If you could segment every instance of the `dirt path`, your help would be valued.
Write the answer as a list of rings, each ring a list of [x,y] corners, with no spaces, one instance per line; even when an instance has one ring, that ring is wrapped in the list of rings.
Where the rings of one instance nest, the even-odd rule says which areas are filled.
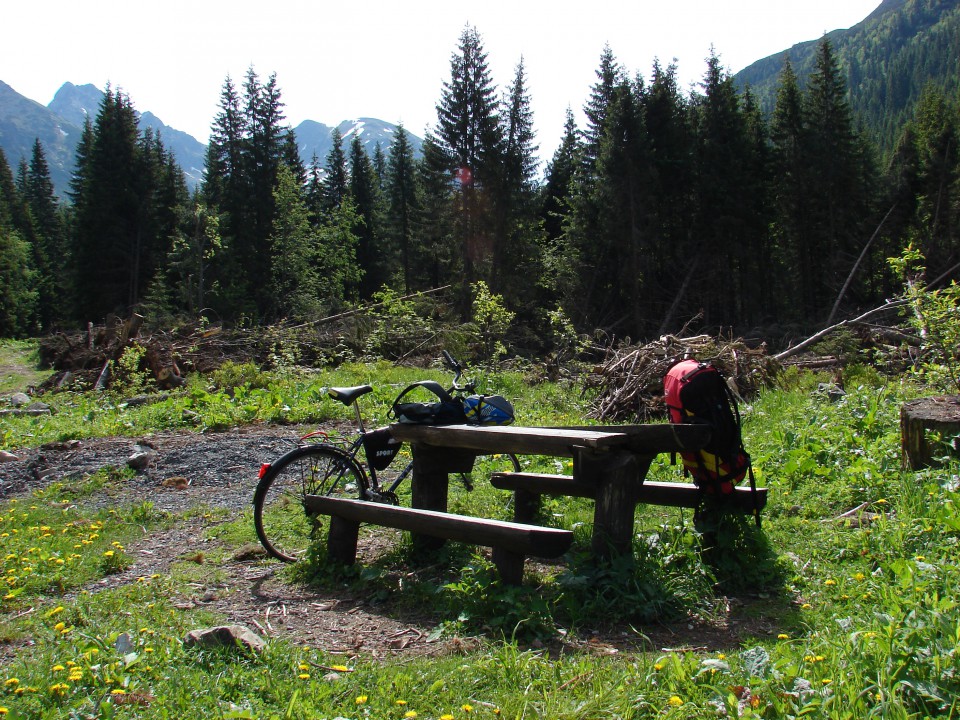
[[[169,574],[172,563],[222,556],[217,540],[204,540],[213,521],[183,511],[199,506],[237,511],[251,505],[259,465],[293,447],[302,428],[253,426],[220,433],[161,433],[141,438],[106,438],[52,444],[17,452],[18,460],[0,463],[0,499],[26,494],[53,482],[79,479],[105,467],[123,467],[138,450],[156,453],[153,461],[132,480],[114,484],[90,501],[93,507],[121,506],[149,500],[157,510],[172,512],[180,517],[173,529],[150,534],[125,548],[135,563],[124,572],[101,580],[97,587],[112,587],[136,581],[138,577]],[[258,546],[245,547],[207,574],[217,580],[196,584],[176,602],[183,608],[203,606],[223,616],[227,622],[245,625],[265,637],[281,637],[343,655],[430,655],[461,651],[475,646],[480,641],[459,638],[431,639],[438,618],[397,609],[403,605],[390,598],[380,602],[351,591],[291,584],[280,579],[282,564],[267,559]],[[694,627],[687,624],[643,628],[645,639],[631,628],[603,628],[564,645],[568,648],[604,653],[686,647],[715,650],[735,648],[741,634],[766,632],[763,621],[737,621],[735,608],[726,624]],[[375,548],[365,547],[360,552],[376,552]]]

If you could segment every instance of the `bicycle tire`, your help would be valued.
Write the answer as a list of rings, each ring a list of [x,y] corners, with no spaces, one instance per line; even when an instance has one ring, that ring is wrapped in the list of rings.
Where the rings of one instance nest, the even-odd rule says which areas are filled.
[[[285,562],[295,562],[304,557],[313,542],[319,523],[316,517],[307,513],[302,499],[307,494],[365,498],[368,484],[363,469],[349,454],[338,448],[325,445],[300,446],[285,454],[272,464],[260,479],[254,494],[254,523],[259,540],[269,555]]]

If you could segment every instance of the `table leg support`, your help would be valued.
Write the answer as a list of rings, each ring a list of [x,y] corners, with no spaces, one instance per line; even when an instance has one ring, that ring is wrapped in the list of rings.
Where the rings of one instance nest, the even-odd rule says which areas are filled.
[[[636,505],[636,489],[642,482],[651,459],[639,457],[631,453],[611,453],[603,455],[583,455],[579,458],[577,471],[584,482],[589,482],[597,486],[592,543],[592,551],[597,558],[603,560],[622,555],[632,555],[634,513]]]
[[[525,557],[501,548],[492,548],[492,559],[498,570],[502,583],[509,585],[521,585],[523,576]]]
[[[332,561],[346,565],[351,565],[355,563],[356,559],[360,523],[352,521],[336,516],[331,516],[329,520],[328,545],[328,558]]]

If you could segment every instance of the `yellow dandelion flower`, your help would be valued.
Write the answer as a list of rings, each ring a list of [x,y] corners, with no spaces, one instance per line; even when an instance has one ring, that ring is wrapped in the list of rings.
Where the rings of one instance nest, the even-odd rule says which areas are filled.
[[[924,562],[925,560],[925,556],[921,555],[917,555],[919,556],[916,556],[915,560],[919,562]]]
[[[360,695],[355,698],[355,704],[359,705],[363,705],[367,702],[368,698],[366,695]]]
[[[659,663],[655,663],[653,667],[654,667],[654,670],[659,671],[663,669],[663,664]]]
[[[791,637],[789,635],[784,633],[780,633],[779,635],[778,633],[777,639],[782,640],[787,640]]]
[[[144,648],[144,652],[148,654],[152,653],[154,652],[154,648],[148,646]]]
[[[103,556],[107,558],[113,557],[115,553],[114,552],[113,550],[108,550],[103,553]]]
[[[679,707],[683,705],[683,700],[678,696],[675,695],[670,697],[668,704],[672,707]]]
[[[470,704],[465,704],[461,706],[461,709],[466,713],[468,713],[472,712],[473,708]]]
[[[342,665],[332,665],[331,669],[338,672],[348,672],[348,668],[346,666]]]
[[[63,630],[65,626],[65,623],[61,621],[55,624],[54,629],[60,631],[58,630]]]
[[[116,688],[111,690],[111,694],[114,695],[125,695],[127,691],[121,688]]]
[[[58,606],[51,610],[47,613],[47,617],[52,617],[57,614],[64,611],[64,609],[62,606]]]
[[[407,705],[407,701],[402,699],[395,700],[395,704],[399,706],[403,706]]]
[[[57,664],[52,667],[52,671],[57,672],[64,671],[65,667],[61,664]]]
[[[824,581],[824,585],[827,586],[834,586],[837,584],[835,579],[828,579]]]
[[[408,711],[404,713],[404,718],[416,718],[418,714],[417,713],[417,712],[413,710]]]
[[[827,685],[831,683],[832,683],[832,679],[826,678],[821,681],[823,685]]]
[[[7,687],[17,687],[20,683],[19,679],[15,677],[12,677],[7,679],[3,684]]]
[[[305,663],[299,663],[298,666],[298,670],[304,671],[309,670],[309,666]]]
[[[717,658],[720,660],[725,660],[726,656],[724,653],[718,653],[718,654]]]
[[[866,577],[864,573],[860,572],[858,572],[853,575],[853,579],[858,582],[860,582],[864,581]]]
[[[801,605],[801,609],[806,609],[804,610],[811,609],[812,609],[812,605],[809,603],[804,603]]]
[[[881,498],[876,501],[878,505],[879,504],[887,504],[888,502],[885,498]]]
[[[305,680],[310,679],[310,674],[305,672],[303,672],[298,675],[298,679]]]
[[[454,720],[454,716],[451,714],[447,713],[440,716],[440,720]]]
[[[5,715],[9,713],[9,709],[3,706],[0,706],[0,715]]]

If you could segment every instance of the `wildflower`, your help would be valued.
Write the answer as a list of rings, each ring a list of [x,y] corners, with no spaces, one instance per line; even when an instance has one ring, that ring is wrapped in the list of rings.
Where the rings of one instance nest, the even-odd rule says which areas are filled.
[[[835,580],[831,579],[828,579],[824,581],[824,585],[827,586],[834,586],[837,584]]]
[[[881,498],[876,501],[878,505],[879,504],[887,504],[888,502],[885,498]]]
[[[369,698],[365,695],[361,695],[356,697],[355,702],[358,705],[362,705],[366,703],[368,699]]]
[[[305,672],[303,672],[298,675],[298,679],[305,680],[310,679],[310,674]]]
[[[52,666],[52,671],[57,672],[66,670],[64,666],[60,664],[59,664]]]
[[[470,704],[465,704],[461,706],[461,708],[464,712],[468,713],[472,712],[473,708]]]
[[[655,663],[653,667],[654,667],[654,670],[659,671],[663,669],[663,664],[661,663]]]
[[[440,720],[454,720],[454,716],[451,714],[447,713],[440,716]]]
[[[921,555],[919,555],[914,559],[918,562],[924,562],[925,560],[925,556]]]
[[[54,627],[55,630],[61,631],[66,627],[64,622],[60,622],[56,623]]]
[[[103,553],[103,557],[109,558],[114,556],[114,551],[112,550],[108,550]]]
[[[860,582],[864,581],[866,577],[864,573],[860,572],[858,572],[853,575],[853,579],[858,582]]]
[[[395,704],[399,706],[403,706],[407,705],[407,701],[402,699],[395,700]]]
[[[9,713],[9,709],[3,706],[0,706],[0,715],[5,715]]]
[[[404,718],[416,718],[417,716],[417,712],[413,710],[410,710],[405,713],[404,714]]]
[[[780,633],[779,635],[778,633],[777,639],[782,640],[787,640],[789,639],[789,635],[784,633]]]
[[[679,707],[683,705],[683,700],[675,695],[670,697],[668,704],[672,707]]]
[[[7,679],[4,683],[5,686],[9,688],[13,688],[18,686],[20,682],[18,678],[12,677]]]
[[[56,683],[50,686],[49,690],[51,694],[61,696],[65,694],[69,687],[66,683]]]
[[[111,694],[114,695],[125,695],[127,691],[121,688],[116,688],[111,690]]]
[[[832,683],[832,679],[826,678],[821,681],[823,685],[827,685],[831,683]]]
[[[348,672],[349,670],[346,666],[340,665],[334,665],[330,667],[332,668],[331,669],[337,672]]]
[[[811,609],[812,607],[813,606],[809,603],[804,603],[801,605],[801,609]]]
[[[64,611],[64,608],[61,606],[57,606],[57,607],[53,609],[47,613],[47,617],[52,617],[59,613]]]

